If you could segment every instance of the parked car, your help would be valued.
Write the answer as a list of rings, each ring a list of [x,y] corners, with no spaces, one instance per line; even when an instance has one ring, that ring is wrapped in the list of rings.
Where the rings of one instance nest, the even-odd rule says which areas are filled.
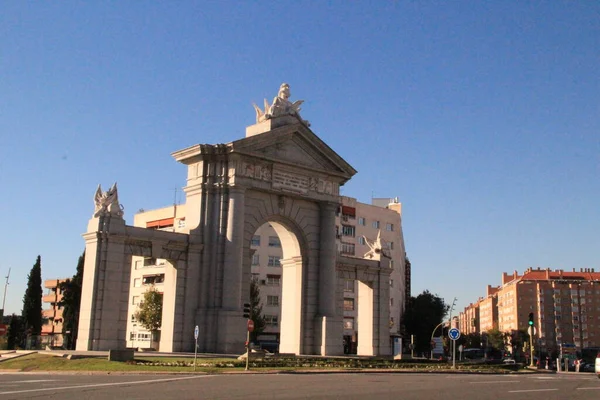
[[[506,364],[516,364],[516,361],[512,358],[505,358],[504,360],[503,358],[503,363]]]
[[[599,379],[600,377],[600,352],[599,352],[596,358],[595,363],[595,372]]]
[[[595,372],[595,368],[594,364],[590,363],[583,363],[580,367],[580,372]]]

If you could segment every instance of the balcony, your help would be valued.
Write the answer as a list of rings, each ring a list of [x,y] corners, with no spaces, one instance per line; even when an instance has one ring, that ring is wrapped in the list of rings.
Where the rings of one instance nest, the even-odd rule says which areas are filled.
[[[42,311],[42,317],[45,318],[53,318],[55,317],[55,313],[54,309],[46,309]]]
[[[46,280],[44,283],[44,287],[48,289],[52,289],[57,287],[59,283],[59,280],[57,279],[53,279],[49,280]]]
[[[58,301],[57,298],[56,294],[47,294],[42,297],[42,301],[46,303],[54,303]]]

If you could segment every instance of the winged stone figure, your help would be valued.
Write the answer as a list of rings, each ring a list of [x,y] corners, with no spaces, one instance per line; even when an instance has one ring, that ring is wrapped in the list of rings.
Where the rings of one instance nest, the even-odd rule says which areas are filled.
[[[370,250],[366,254],[365,252],[364,258],[368,258],[371,259],[378,255],[383,255],[384,257],[391,258],[389,254],[387,243],[386,244],[382,238],[381,240],[381,232],[379,229],[377,237],[375,240],[371,240],[363,235],[366,243]]]
[[[101,185],[99,184],[94,197],[95,209],[94,214],[94,218],[106,213],[121,216],[123,215],[123,210],[121,205],[119,204],[118,197],[117,183],[115,182],[106,192],[102,191]]]

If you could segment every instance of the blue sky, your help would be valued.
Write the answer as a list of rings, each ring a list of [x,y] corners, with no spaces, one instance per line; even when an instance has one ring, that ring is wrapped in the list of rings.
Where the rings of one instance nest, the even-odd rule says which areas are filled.
[[[246,126],[254,123],[253,103],[274,97],[282,81],[291,84],[292,100],[305,99],[302,116],[312,122],[312,130],[360,172],[341,191],[366,203],[374,197],[398,197],[403,204],[403,225],[407,251],[413,265],[413,294],[428,289],[461,308],[485,294],[486,284],[499,284],[502,272],[537,267],[600,269],[600,178],[600,3],[594,1],[416,2],[328,2],[306,1],[284,2],[45,2],[3,1],[0,6],[0,208],[1,278],[12,268],[5,311],[20,313],[28,273],[38,254],[42,256],[43,279],[71,276],[85,244],[81,236],[93,211],[93,195],[98,182],[106,187],[117,180],[128,223],[139,208],[150,209],[172,204],[175,189],[185,186],[186,169],[171,158],[170,152],[198,143],[224,143],[243,137]]]

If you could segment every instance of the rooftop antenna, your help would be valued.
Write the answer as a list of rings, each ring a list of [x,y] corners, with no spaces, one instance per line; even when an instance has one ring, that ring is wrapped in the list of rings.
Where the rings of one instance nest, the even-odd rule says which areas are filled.
[[[174,199],[173,204],[174,206],[178,205],[177,200],[178,188],[176,188],[178,187],[174,188]]]
[[[8,274],[6,277],[6,281],[4,289],[3,301],[2,306],[2,317],[3,317],[5,306],[5,301],[6,297],[7,287],[9,283],[9,280],[11,268],[9,268]]]

